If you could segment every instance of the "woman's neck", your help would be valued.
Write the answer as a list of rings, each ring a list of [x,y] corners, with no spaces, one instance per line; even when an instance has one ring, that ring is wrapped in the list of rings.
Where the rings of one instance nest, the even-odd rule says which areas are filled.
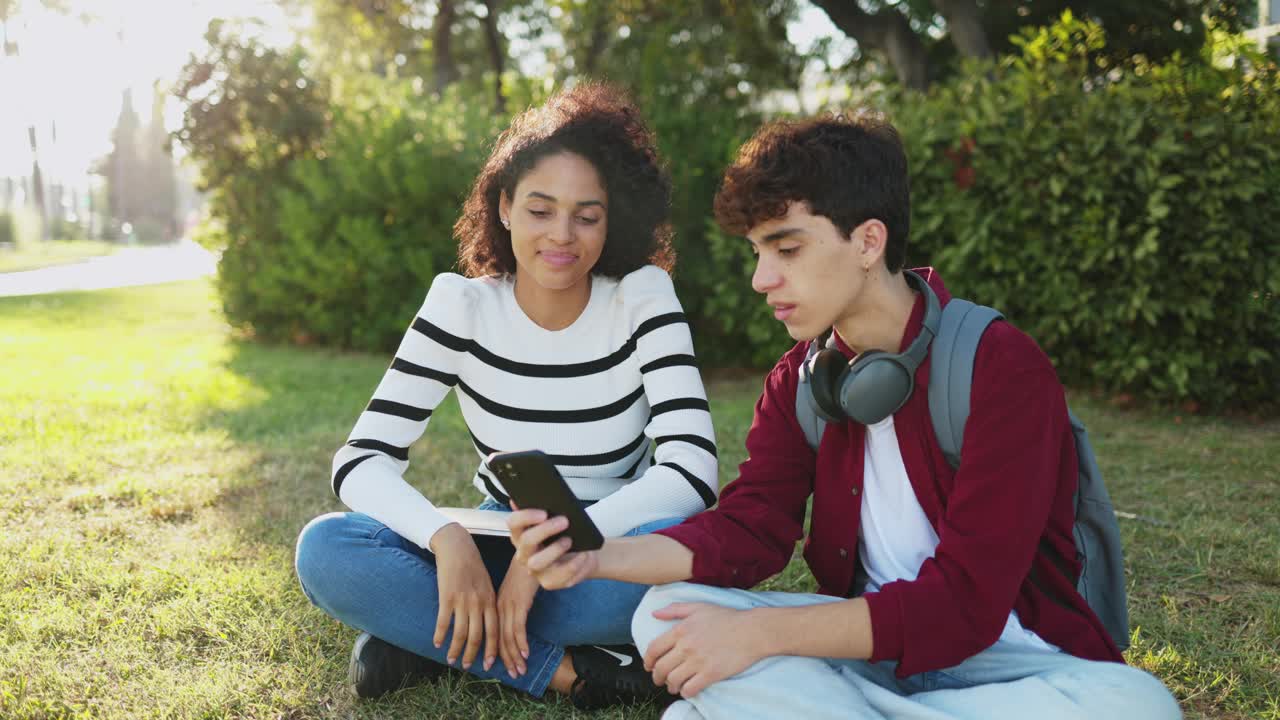
[[[521,277],[521,273],[517,272],[515,277],[514,294],[517,304],[530,320],[544,329],[555,331],[569,327],[579,318],[589,303],[591,292],[591,280],[589,274],[584,280],[568,288],[558,290],[543,287],[531,278]]]

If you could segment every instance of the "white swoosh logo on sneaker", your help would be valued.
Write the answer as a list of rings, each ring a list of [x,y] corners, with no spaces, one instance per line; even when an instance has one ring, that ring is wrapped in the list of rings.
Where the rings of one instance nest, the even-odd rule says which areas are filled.
[[[592,646],[612,656],[617,659],[622,667],[626,667],[633,663],[634,658],[630,656],[621,654],[607,649],[600,646]]]

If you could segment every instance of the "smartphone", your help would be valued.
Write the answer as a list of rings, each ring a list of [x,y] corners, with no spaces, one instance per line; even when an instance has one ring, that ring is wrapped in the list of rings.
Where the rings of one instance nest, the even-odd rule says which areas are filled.
[[[551,542],[567,536],[572,540],[571,550],[577,552],[599,549],[604,541],[602,534],[581,505],[549,457],[540,450],[496,453],[489,458],[488,467],[494,472],[513,500],[521,509],[530,508],[544,509],[550,516],[561,515],[569,519],[569,529],[547,540]]]

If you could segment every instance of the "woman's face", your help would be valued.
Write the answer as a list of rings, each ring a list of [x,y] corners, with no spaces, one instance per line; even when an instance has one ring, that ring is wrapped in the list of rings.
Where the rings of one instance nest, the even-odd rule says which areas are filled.
[[[499,207],[500,217],[509,224],[513,253],[517,264],[516,285],[531,282],[547,290],[562,291],[589,285],[590,272],[602,254],[607,230],[607,195],[598,172],[592,164],[580,155],[562,152],[543,158],[520,179],[511,198],[503,192]]]

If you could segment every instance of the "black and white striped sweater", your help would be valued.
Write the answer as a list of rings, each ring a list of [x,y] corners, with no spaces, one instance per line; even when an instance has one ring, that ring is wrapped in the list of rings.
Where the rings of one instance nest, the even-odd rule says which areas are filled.
[[[718,490],[716,450],[706,394],[694,361],[691,334],[668,274],[650,265],[617,280],[593,276],[589,302],[577,321],[563,330],[549,331],[533,323],[516,304],[511,277],[468,278],[449,273],[437,276],[389,368],[333,463],[332,488],[350,509],[367,514],[421,547],[448,521],[429,500],[404,480],[409,448],[424,432],[431,414],[451,388],[456,388],[462,413],[481,461],[473,483],[489,496],[505,502],[505,491],[482,462],[490,452],[533,449],[548,452],[579,499],[598,500],[587,512],[606,536],[620,536],[638,525],[664,518],[690,516],[714,504]]]

